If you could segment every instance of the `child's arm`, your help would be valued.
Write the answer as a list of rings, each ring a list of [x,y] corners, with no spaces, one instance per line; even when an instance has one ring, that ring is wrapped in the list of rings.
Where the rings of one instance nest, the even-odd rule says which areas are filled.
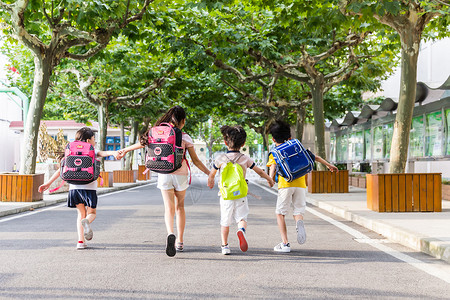
[[[48,189],[53,182],[60,176],[60,169],[58,169],[52,176],[48,181],[40,186],[39,185],[38,191],[41,193]]]
[[[273,179],[274,180],[275,180],[276,170],[276,164],[272,164],[271,166],[270,164],[269,171],[269,177]]]
[[[214,186],[215,180],[215,176],[217,172],[217,171],[214,167],[210,172],[208,178],[208,184],[207,182],[208,187],[212,189]]]
[[[118,150],[118,154],[116,158],[116,159],[120,159],[124,157],[127,152],[135,150],[144,148],[144,147],[141,143],[138,143],[131,145],[125,148]]]
[[[194,165],[207,175],[211,174],[210,173],[210,170],[204,165],[198,157],[195,151],[194,147],[189,147],[187,149]]]
[[[97,154],[98,157],[103,157],[114,156],[116,158],[118,157],[119,153],[118,151],[98,151]]]
[[[317,154],[315,157],[318,162],[323,164],[324,165],[332,172],[336,171],[337,172],[338,172],[338,168],[335,166],[329,163],[325,160],[319,156]]]
[[[255,165],[252,169],[260,176],[265,179],[266,179],[270,187],[272,187],[274,184],[274,182],[272,178],[265,172],[260,168],[256,166]]]

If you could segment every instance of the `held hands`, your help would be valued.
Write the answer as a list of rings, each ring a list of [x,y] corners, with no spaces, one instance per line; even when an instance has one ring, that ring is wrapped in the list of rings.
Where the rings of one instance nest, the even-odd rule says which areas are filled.
[[[122,149],[115,151],[117,153],[114,155],[115,159],[119,160],[123,158],[127,152]]]
[[[267,179],[267,181],[270,187],[273,187],[275,183],[273,179],[272,178],[268,178],[270,179]]]
[[[207,185],[211,190],[214,187],[215,183],[215,181],[214,176],[210,176],[212,175],[208,176],[208,180]]]

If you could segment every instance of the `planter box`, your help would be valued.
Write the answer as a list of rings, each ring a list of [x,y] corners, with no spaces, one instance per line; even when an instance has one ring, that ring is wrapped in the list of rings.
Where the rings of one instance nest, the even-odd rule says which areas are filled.
[[[44,183],[44,174],[21,175],[17,173],[0,173],[0,197],[1,201],[10,202],[27,202],[38,201],[43,200],[43,193],[38,193],[38,187]]]
[[[142,181],[147,181],[151,179],[151,172],[149,169],[144,175],[144,171],[146,171],[147,170],[145,165],[138,165],[138,176],[137,180]]]
[[[113,187],[113,172],[102,172],[104,171],[100,172],[100,176],[103,178],[98,178],[97,181],[98,185],[96,186],[101,187]],[[103,185],[101,185],[101,179],[103,179]]]
[[[356,187],[360,186],[359,185],[359,178],[357,177],[351,176],[349,182],[350,180],[350,185]]]
[[[313,171],[309,173],[307,178],[308,182],[308,193],[348,193],[349,180],[348,170],[343,170],[338,172],[322,171]]]
[[[442,185],[440,173],[407,173],[403,174],[367,174],[367,207],[372,210],[380,212],[410,212],[414,211],[427,212],[438,212],[442,211]]]
[[[442,184],[442,199],[446,200],[450,200],[450,185],[446,184]]]
[[[116,170],[114,171],[113,172],[113,179],[114,183],[132,183],[136,182],[137,175],[137,171],[135,170]]]
[[[359,177],[358,180],[358,187],[361,188],[366,188],[366,178],[364,177]]]

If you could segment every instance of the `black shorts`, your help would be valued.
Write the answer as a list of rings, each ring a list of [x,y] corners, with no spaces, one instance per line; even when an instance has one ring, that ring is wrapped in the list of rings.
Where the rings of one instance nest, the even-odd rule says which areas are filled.
[[[96,190],[90,190],[76,189],[74,190],[70,190],[68,196],[68,207],[72,207],[73,208],[77,206],[75,205],[82,204],[83,204],[88,207],[92,208],[96,208],[98,199],[97,196]]]

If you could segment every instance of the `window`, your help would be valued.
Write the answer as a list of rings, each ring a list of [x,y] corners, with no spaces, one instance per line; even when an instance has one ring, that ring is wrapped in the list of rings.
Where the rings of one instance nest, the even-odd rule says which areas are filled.
[[[419,116],[412,119],[412,127],[410,133],[410,143],[409,145],[410,157],[423,157],[424,155],[424,127],[423,116]]]
[[[370,160],[371,158],[371,133],[370,129],[368,129],[364,131],[364,159],[366,160]]]
[[[106,139],[105,150],[108,151],[112,151],[119,150],[120,148],[120,137],[114,136],[107,136]],[[114,157],[112,156],[108,156],[110,157],[106,157],[105,160],[114,160]],[[125,143],[128,143],[129,137],[127,136],[125,136]]]
[[[446,132],[447,136],[446,137],[446,155],[450,155],[450,109],[446,109],[445,112],[447,126],[447,130]]]
[[[381,159],[384,157],[383,152],[383,130],[382,126],[378,126],[373,129],[374,134],[373,135],[373,148],[374,152],[373,155],[373,159]]]
[[[337,161],[347,161],[348,159],[348,151],[347,153],[348,147],[348,140],[347,135],[344,135],[337,138]]]
[[[393,133],[393,124],[389,124],[383,126],[385,130],[384,135],[384,158],[388,158],[390,157],[390,153],[392,141]]]
[[[360,131],[355,133],[354,138],[355,139],[354,142],[355,142],[354,147],[354,159],[357,160],[363,160],[364,138],[363,140],[363,131]]]
[[[443,127],[442,124],[442,111],[437,111],[439,112],[431,113],[426,115],[426,126],[425,139],[426,151],[425,156],[441,156],[442,154]]]
[[[333,162],[337,161],[336,160],[336,138],[335,136],[331,136],[330,139],[330,160]]]

